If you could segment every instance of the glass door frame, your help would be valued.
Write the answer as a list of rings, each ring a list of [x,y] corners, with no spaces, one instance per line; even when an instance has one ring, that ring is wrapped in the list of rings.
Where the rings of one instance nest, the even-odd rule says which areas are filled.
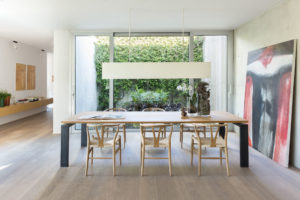
[[[233,107],[234,103],[232,98],[233,94],[232,87],[233,89],[233,62],[234,58],[233,31],[222,30],[218,31],[214,30],[212,31],[201,31],[185,32],[184,35],[185,36],[189,36],[189,60],[190,62],[194,61],[193,48],[194,50],[194,36],[227,36],[227,54],[226,77],[226,91],[227,97],[225,100],[226,107],[226,111],[233,112]],[[72,62],[72,96],[71,100],[72,110],[72,115],[75,114],[75,86],[76,88],[75,79],[75,70],[76,66],[75,57],[75,41],[77,36],[109,36],[110,56],[110,62],[114,62],[114,36],[129,36],[128,32],[111,32],[89,31],[72,31],[74,44],[73,42],[72,48],[73,55],[71,56]],[[183,36],[181,32],[134,32],[129,34],[133,37],[136,36]],[[113,78],[109,82],[109,107],[113,107]],[[189,79],[190,83],[193,84],[193,79]]]

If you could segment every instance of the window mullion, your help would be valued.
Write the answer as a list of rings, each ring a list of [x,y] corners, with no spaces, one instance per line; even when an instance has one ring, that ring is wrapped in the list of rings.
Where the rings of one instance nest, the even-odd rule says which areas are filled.
[[[109,108],[113,108],[114,106],[113,100],[114,92],[113,94],[114,88],[113,88],[114,86],[114,81],[113,79],[109,79]],[[114,62],[114,38],[112,33],[110,36],[109,44],[110,50],[110,62]]]

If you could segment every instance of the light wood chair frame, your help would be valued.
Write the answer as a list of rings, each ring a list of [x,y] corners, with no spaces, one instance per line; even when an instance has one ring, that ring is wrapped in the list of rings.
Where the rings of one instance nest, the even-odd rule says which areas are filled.
[[[113,161],[113,176],[115,176],[116,156],[116,155],[119,151],[119,163],[121,166],[122,162],[121,138],[119,135],[119,125],[106,125],[100,124],[102,125],[96,124],[87,124],[86,130],[87,134],[87,147],[86,166],[85,173],[86,177],[88,174],[89,160],[91,159],[91,165],[93,165],[93,160],[96,159],[112,159]],[[94,148],[99,148],[101,149],[106,147],[112,147],[113,152],[112,153],[112,157],[94,157]],[[112,144],[110,143],[106,143],[104,135],[105,131],[106,130],[104,129],[108,127],[117,129],[116,130],[114,136],[112,139]],[[94,128],[96,131],[96,137],[90,133],[90,128]],[[96,143],[92,144],[91,140],[95,141],[96,139]],[[98,130],[101,129],[101,131]]]
[[[210,138],[205,138],[205,139],[200,137],[199,132],[195,131],[195,134],[196,135],[192,136],[191,143],[191,165],[193,165],[193,153],[195,149],[194,146],[198,144],[198,176],[202,175],[201,174],[201,160],[204,159],[220,159],[220,164],[222,167],[222,160],[226,158],[226,166],[227,176],[230,176],[229,168],[228,151],[228,146],[227,142],[228,136],[228,124],[224,123],[226,124],[207,124],[207,126],[210,130]],[[202,146],[206,147],[219,148],[220,153],[220,157],[203,157],[202,154]],[[221,127],[225,128],[225,132],[224,139],[220,134],[220,129]],[[225,156],[225,157],[222,156],[222,152],[224,152]],[[197,129],[197,124],[195,124],[195,130]],[[208,139],[210,139],[209,143]]]
[[[165,110],[161,108],[149,107],[144,109],[143,108],[142,112],[165,112]],[[164,129],[163,137],[166,138],[166,130]]]
[[[189,133],[194,134],[195,132],[195,131],[199,133],[202,133],[205,139],[206,137],[206,125],[204,124],[196,124],[197,123],[189,124],[181,123],[180,126],[180,134],[179,141],[181,145],[181,148],[183,148],[183,139],[184,133]],[[195,129],[195,125],[196,125],[197,129]]]
[[[140,125],[141,139],[141,156],[140,154],[141,160],[141,176],[145,175],[144,174],[144,163],[145,159],[168,159],[169,163],[169,176],[172,176],[171,152],[171,140],[173,129],[173,124],[142,124]],[[159,148],[161,147],[168,148],[168,157],[145,157],[145,148],[148,147]],[[152,129],[153,137],[146,137],[146,129],[150,129],[148,128]],[[162,137],[162,136],[167,128],[167,127],[171,127],[170,128],[169,134],[167,138]],[[148,144],[147,141],[152,141]],[[154,130],[157,129],[159,130]]]
[[[123,132],[123,143],[125,149],[126,140],[127,142],[126,131],[126,125],[125,123],[122,123],[118,124],[120,128],[120,129],[118,130]],[[109,108],[104,111],[106,112],[127,112],[127,110],[123,108]],[[106,131],[106,136],[108,137],[109,134],[111,130],[112,129],[108,128],[104,131]]]

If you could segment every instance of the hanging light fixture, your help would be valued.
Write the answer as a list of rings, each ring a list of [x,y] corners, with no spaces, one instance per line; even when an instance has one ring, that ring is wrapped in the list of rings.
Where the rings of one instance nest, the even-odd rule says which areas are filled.
[[[130,8],[129,13],[129,39],[128,58],[128,62],[116,63],[113,62],[109,63],[102,63],[102,79],[172,79],[191,78],[189,79],[198,78],[211,78],[211,67],[209,62],[184,62],[185,51],[184,46],[184,9],[182,9],[182,41],[183,47],[182,58],[182,62],[131,62],[131,17],[132,11]]]

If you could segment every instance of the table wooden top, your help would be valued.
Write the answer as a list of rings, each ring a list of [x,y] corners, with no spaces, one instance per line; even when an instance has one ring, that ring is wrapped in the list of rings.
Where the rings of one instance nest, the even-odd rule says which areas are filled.
[[[239,117],[227,112],[212,111],[210,117],[181,117],[181,112],[86,112],[77,114],[70,118],[62,121],[61,124],[90,123],[126,123],[130,124],[135,123],[175,123],[173,124],[182,123],[248,123],[248,120]],[[97,119],[79,119],[83,116],[87,116],[89,115],[113,115],[122,116],[122,118],[118,119],[103,120]]]

